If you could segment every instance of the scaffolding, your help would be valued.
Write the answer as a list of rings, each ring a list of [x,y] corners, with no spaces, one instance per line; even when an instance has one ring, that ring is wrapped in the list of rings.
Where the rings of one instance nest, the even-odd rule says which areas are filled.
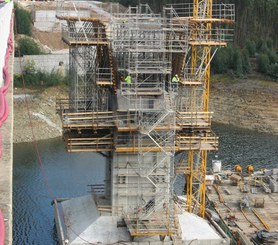
[[[218,48],[226,46],[228,41],[231,41],[233,36],[233,30],[228,26],[235,21],[235,13],[233,4],[221,4],[215,3],[211,0],[194,0],[194,4],[178,4],[166,6],[169,8],[174,8],[177,14],[176,21],[185,22],[190,26],[188,35],[190,51],[183,62],[180,86],[178,91],[177,106],[177,115],[196,115],[195,125],[187,128],[183,128],[177,132],[177,134],[192,135],[196,137],[209,138],[215,136],[211,130],[211,112],[209,112],[210,74],[210,63]],[[176,173],[186,175],[186,182],[187,210],[198,214],[203,217],[205,216],[205,201],[206,183],[207,153],[210,149],[205,147],[197,149],[192,148],[186,151],[182,152],[182,161],[179,161],[176,166]]]
[[[175,212],[173,182],[176,174],[186,175],[187,210],[191,212],[196,212],[204,217],[204,201],[207,152],[218,150],[218,139],[211,130],[212,113],[208,108],[210,63],[216,51],[212,51],[212,47],[225,46],[230,33],[225,26],[234,20],[232,5],[213,5],[210,0],[195,1],[193,5],[170,5],[165,7],[162,15],[154,14],[147,4],[142,4],[136,7],[130,7],[121,13],[117,11],[108,15],[84,17],[78,15],[72,16],[62,14],[57,17],[66,22],[62,29],[63,39],[69,46],[70,54],[70,88],[69,99],[57,102],[63,125],[65,144],[69,152],[99,152],[107,157],[107,182],[105,194],[110,201],[112,215],[121,216],[132,238],[158,236],[163,240],[167,236],[179,240],[180,229]],[[179,80],[175,85],[172,78],[176,73]],[[180,161],[174,162],[177,155],[183,155]],[[226,16],[222,21],[218,20],[221,16]],[[220,28],[223,22],[224,28]]]

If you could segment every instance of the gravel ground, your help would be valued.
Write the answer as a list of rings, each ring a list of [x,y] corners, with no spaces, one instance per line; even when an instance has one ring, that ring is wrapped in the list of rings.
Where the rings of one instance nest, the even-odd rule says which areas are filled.
[[[33,129],[36,140],[40,140],[58,137],[62,135],[61,122],[59,117],[56,111],[56,98],[66,97],[66,93],[58,87],[51,87],[46,89],[27,89],[26,92],[27,96],[25,96],[22,89],[15,89],[14,100],[14,143],[25,142],[29,142],[33,140],[33,136],[31,128],[31,124]],[[27,103],[28,104],[29,112],[28,114]],[[29,115],[31,119],[31,123],[30,122]]]

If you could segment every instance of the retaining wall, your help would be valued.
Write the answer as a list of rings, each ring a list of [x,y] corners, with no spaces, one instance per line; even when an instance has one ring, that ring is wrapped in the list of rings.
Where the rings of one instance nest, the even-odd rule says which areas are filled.
[[[14,63],[14,74],[20,74],[23,72],[27,64],[33,63],[34,65],[35,70],[40,70],[46,72],[50,72],[54,70],[59,69],[61,66],[61,62],[63,62],[63,67],[68,70],[69,62],[69,55],[70,54],[66,53],[64,54],[58,54],[38,55],[28,55],[21,57],[16,57]]]

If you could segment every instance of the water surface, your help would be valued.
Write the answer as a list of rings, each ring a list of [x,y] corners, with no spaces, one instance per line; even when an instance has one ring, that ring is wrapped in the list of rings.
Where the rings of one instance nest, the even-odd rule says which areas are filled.
[[[14,222],[13,233],[15,245],[49,245],[56,244],[56,236],[54,226],[54,213],[51,204],[51,198],[44,183],[44,179],[40,170],[34,148],[32,143],[14,144],[14,166],[13,199]],[[39,148],[45,171],[49,183],[49,187],[52,191],[55,197],[74,197],[84,195],[88,193],[88,184],[104,184],[105,161],[99,154],[89,153],[66,153],[61,139],[56,139],[39,142]],[[218,153],[219,158],[223,160],[223,168],[229,168],[239,163],[245,166],[252,163],[257,169],[263,167],[267,168],[278,167],[278,136],[256,133],[252,131],[217,124],[213,127],[215,132],[220,138],[220,149]],[[215,155],[210,153],[210,159]]]

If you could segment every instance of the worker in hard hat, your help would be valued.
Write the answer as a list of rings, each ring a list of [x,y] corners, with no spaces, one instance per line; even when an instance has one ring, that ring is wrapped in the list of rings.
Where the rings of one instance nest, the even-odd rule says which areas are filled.
[[[132,79],[130,75],[127,75],[125,79],[125,81],[127,85],[127,87],[131,87],[130,86],[132,82]]]
[[[177,91],[178,87],[178,82],[179,84],[180,80],[177,74],[174,76],[173,77],[171,82],[173,83],[171,83],[172,87],[173,92],[174,91]]]

